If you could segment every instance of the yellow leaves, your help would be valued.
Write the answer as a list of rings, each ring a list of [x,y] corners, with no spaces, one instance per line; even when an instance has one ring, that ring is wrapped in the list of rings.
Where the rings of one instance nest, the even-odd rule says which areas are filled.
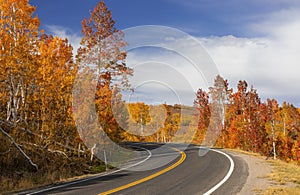
[[[68,121],[72,118],[70,111],[71,103],[71,94],[72,86],[77,70],[76,65],[73,61],[72,47],[68,42],[68,40],[57,37],[48,36],[41,30],[42,35],[38,38],[40,21],[38,17],[32,17],[36,7],[30,6],[28,0],[1,0],[0,7],[0,34],[1,38],[0,43],[0,80],[7,81],[1,85],[1,89],[4,89],[7,93],[1,93],[2,98],[8,100],[4,103],[11,106],[11,111],[7,111],[11,114],[13,109],[16,113],[16,120],[24,122],[24,125],[30,125],[30,129],[37,132],[41,130],[48,135],[57,135],[59,131],[63,131],[63,127],[70,125]],[[1,118],[8,118],[4,114]],[[12,102],[7,102],[10,98]]]
[[[39,49],[40,57],[40,62],[42,66],[39,69],[41,75],[43,75],[43,81],[47,80],[50,84],[58,86],[67,82],[73,82],[75,70],[77,69],[73,62],[72,55],[72,47],[68,44],[67,40],[64,40],[57,37],[48,36],[44,35],[41,41]],[[59,88],[64,88],[63,86]]]
[[[11,30],[18,29],[18,31],[23,33],[26,31],[31,31],[36,37],[37,35],[37,31],[40,23],[38,17],[34,18],[32,17],[34,10],[35,12],[35,7],[29,5],[28,0],[3,0],[1,4],[0,5],[0,9],[2,12],[2,17],[1,19],[5,26],[11,29]]]
[[[135,122],[140,124],[145,125],[149,122],[150,122],[151,117],[150,119],[149,111],[150,107],[143,102],[139,102],[135,103],[130,103],[127,105],[130,115],[130,116]]]

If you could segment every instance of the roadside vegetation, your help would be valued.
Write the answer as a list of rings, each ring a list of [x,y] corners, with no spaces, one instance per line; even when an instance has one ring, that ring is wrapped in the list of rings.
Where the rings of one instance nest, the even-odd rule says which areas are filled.
[[[94,150],[85,145],[81,138],[74,119],[74,110],[81,114],[90,114],[85,111],[86,107],[72,107],[72,96],[79,91],[72,91],[76,78],[86,73],[97,83],[99,90],[96,95],[95,102],[100,116],[107,116],[104,120],[109,120],[110,115],[105,115],[106,109],[100,111],[102,100],[109,101],[112,94],[112,85],[116,85],[118,81],[112,80],[120,77],[122,85],[127,85],[127,78],[132,72],[124,63],[124,58],[126,54],[123,49],[125,43],[122,39],[122,33],[115,28],[110,11],[106,7],[103,1],[99,2],[91,13],[90,18],[82,20],[82,30],[83,36],[80,47],[75,57],[72,46],[67,39],[45,33],[40,27],[40,20],[35,14],[35,8],[29,4],[29,0],[0,0],[0,125],[0,192],[15,191],[64,181],[68,178],[86,174],[99,173],[111,167],[94,157]],[[106,49],[101,53],[96,52],[107,37],[112,37],[105,43],[110,45],[110,49]],[[107,59],[102,59],[103,63],[91,58],[95,54],[103,56],[114,53]],[[95,70],[91,70],[88,64],[95,64],[100,73],[96,79]],[[84,88],[90,88],[84,80],[80,85]],[[119,143],[120,138],[115,135],[114,140]],[[86,101],[83,97],[77,101]],[[104,93],[108,98],[102,98]],[[89,124],[81,124],[88,127]],[[114,128],[114,132],[119,130]]]
[[[271,180],[274,181],[279,184],[268,188],[267,191],[262,193],[262,194],[269,195],[273,194],[284,195],[292,195],[290,194],[296,195],[300,195],[300,166],[294,163],[288,163],[278,160],[271,160],[273,161],[268,161],[271,165],[273,169],[271,174],[267,177]]]
[[[270,195],[272,194],[277,195],[286,194],[290,195],[291,194],[296,195],[300,194],[300,167],[298,163],[294,161],[290,162],[287,162],[283,160],[277,159],[275,160],[266,156],[258,153],[245,151],[237,149],[227,149],[230,151],[236,152],[242,154],[244,154],[254,159],[258,159],[260,161],[256,161],[255,164],[259,164],[263,167],[268,166],[267,170],[270,170],[270,173],[265,174],[261,174],[256,178],[261,182],[269,185],[262,185],[256,186],[252,190],[253,194]],[[253,166],[252,169],[256,169]],[[269,181],[267,182],[263,180]]]
[[[119,143],[128,141],[159,142],[183,142],[228,148],[234,148],[258,153],[287,161],[300,162],[300,112],[293,105],[285,102],[280,106],[274,98],[262,102],[257,91],[245,81],[238,81],[237,92],[230,88],[227,80],[218,75],[213,86],[207,91],[200,89],[196,92],[193,106],[164,104],[160,105],[148,105],[144,102],[127,103],[122,99],[121,90],[131,90],[128,78],[135,72],[125,64],[127,43],[123,40],[123,33],[115,27],[115,23],[110,12],[103,1],[96,4],[89,18],[82,19],[82,38],[81,45],[75,57],[72,45],[66,39],[46,33],[40,27],[40,22],[35,13],[36,8],[30,5],[28,0],[0,0],[0,157],[0,191],[4,192],[30,188],[64,181],[68,178],[105,171],[109,166],[95,157],[98,150],[96,146],[105,145],[105,140],[97,139],[106,133],[114,142]],[[274,173],[271,178],[284,182],[300,183],[297,164],[285,166],[274,160]],[[97,117],[103,132],[89,121]],[[87,94],[95,94],[94,98],[87,104]],[[95,107],[97,116],[91,114],[91,107]],[[104,147],[104,156],[108,153]],[[74,83],[81,87],[74,88]],[[111,107],[113,101],[116,107]]]

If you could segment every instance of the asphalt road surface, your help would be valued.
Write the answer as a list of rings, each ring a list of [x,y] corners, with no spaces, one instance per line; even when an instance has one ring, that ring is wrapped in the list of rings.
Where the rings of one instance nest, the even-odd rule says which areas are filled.
[[[142,143],[137,145],[145,149],[149,154],[144,160],[138,159],[142,163],[132,162],[135,166],[127,170],[114,171],[107,175],[101,176],[91,179],[64,184],[60,186],[52,186],[47,188],[36,190],[25,194],[77,194],[81,195],[110,194],[128,194],[132,195],[136,194],[140,195],[169,194],[182,194],[186,195],[199,194],[235,194],[240,191],[246,181],[248,174],[248,166],[242,159],[236,156],[226,156],[226,151],[218,150],[211,150],[199,149],[199,147],[191,145],[187,147],[181,144],[170,144],[163,146],[153,143]]]

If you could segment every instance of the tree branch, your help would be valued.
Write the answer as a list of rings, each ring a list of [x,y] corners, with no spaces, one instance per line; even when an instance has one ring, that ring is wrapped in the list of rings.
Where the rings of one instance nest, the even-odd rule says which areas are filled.
[[[63,144],[50,139],[39,134],[33,132],[27,129],[21,127],[17,127],[14,123],[10,122],[11,121],[4,120],[0,118],[0,123],[3,124],[7,125],[13,128],[16,128],[22,131],[26,132],[30,134],[38,137],[44,140],[48,140],[52,141],[56,144],[60,146],[73,151],[77,151],[78,150],[72,147],[68,146],[67,146]],[[81,153],[82,153],[86,152],[83,150],[78,151]]]
[[[57,153],[62,155],[66,157],[66,159],[69,159],[66,153],[62,151],[58,150],[53,150],[43,147],[40,146],[36,144],[30,143],[22,143],[25,144],[30,145],[38,148],[42,150],[45,150],[51,153]]]
[[[29,156],[25,153],[22,149],[9,134],[0,127],[1,132],[9,138],[11,142],[20,152],[29,162],[32,166],[36,168],[37,171],[38,169],[38,168],[37,164],[33,163]]]

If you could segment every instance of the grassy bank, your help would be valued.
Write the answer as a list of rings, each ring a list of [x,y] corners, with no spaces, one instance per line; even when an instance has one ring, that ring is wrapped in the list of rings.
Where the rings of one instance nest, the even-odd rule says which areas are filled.
[[[273,168],[272,173],[268,176],[270,180],[271,180],[277,183],[277,185],[268,188],[267,191],[262,194],[269,195],[277,194],[284,195],[300,195],[300,166],[293,163],[287,163],[280,160],[270,160],[272,161],[268,161],[272,167]]]
[[[24,170],[22,171],[11,171],[1,175],[0,178],[1,187],[0,188],[0,194],[10,193],[36,188],[53,184],[58,184],[64,182],[70,181],[91,176],[91,175],[105,171],[106,168],[104,164],[99,162],[100,163],[89,166],[81,167],[81,170],[78,166],[77,169],[73,167],[62,167],[58,169],[40,170],[36,172],[32,172]],[[111,168],[113,167],[108,167]]]

